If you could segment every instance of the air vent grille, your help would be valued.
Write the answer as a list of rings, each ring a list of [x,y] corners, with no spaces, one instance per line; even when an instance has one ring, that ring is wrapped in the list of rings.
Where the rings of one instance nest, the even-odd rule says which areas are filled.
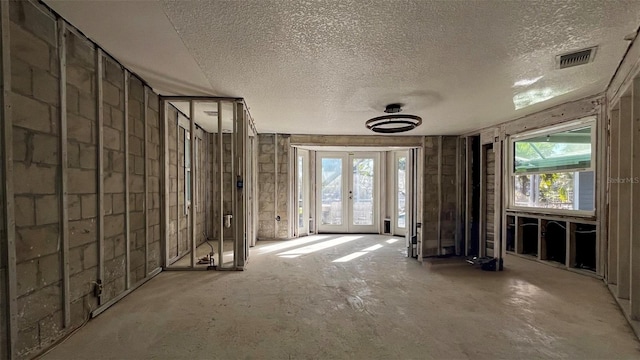
[[[557,68],[562,69],[582,65],[586,64],[593,61],[595,56],[595,47],[591,48],[585,49],[562,55],[557,56]]]

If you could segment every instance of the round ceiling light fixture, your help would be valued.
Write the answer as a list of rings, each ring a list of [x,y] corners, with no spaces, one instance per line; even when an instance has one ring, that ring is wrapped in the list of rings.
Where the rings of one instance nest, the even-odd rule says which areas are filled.
[[[386,106],[384,112],[390,114],[373,118],[367,121],[365,125],[368,129],[378,133],[388,134],[406,132],[414,129],[422,124],[422,118],[418,116],[405,114],[399,114],[402,110],[403,104],[395,103]]]

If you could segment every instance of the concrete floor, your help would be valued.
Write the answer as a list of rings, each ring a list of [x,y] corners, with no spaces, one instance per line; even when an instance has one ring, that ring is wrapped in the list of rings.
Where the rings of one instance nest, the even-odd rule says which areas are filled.
[[[284,242],[260,242],[251,252],[250,261],[245,272],[164,272],[104,313],[47,355],[45,359],[412,359],[474,359],[495,358],[640,359],[640,345],[602,281],[510,255],[504,272],[484,272],[461,261],[439,261],[426,265],[404,257],[404,240],[389,244],[389,236],[321,235]],[[343,258],[351,254],[361,255],[350,260]]]

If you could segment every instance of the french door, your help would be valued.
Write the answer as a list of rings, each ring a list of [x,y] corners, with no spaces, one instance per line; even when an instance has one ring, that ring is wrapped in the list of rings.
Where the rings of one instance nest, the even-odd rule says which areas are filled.
[[[317,152],[317,190],[316,199],[318,219],[318,232],[346,233],[379,233],[378,216],[379,180],[379,154],[367,152],[341,153]]]

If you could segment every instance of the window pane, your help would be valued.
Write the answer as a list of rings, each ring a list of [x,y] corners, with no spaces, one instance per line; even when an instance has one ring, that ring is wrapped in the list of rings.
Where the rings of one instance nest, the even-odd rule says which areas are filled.
[[[514,143],[514,172],[517,174],[524,173],[557,172],[558,170],[585,169],[591,168],[591,126],[583,128],[568,130],[521,140]]]
[[[352,221],[353,225],[373,225],[374,203],[374,158],[354,158],[352,163],[353,179],[353,217]]]
[[[406,200],[406,157],[399,157],[397,160],[397,228],[405,228],[406,220],[406,212],[405,208]]]
[[[323,225],[342,225],[342,203],[343,199],[342,190],[342,159],[338,158],[322,158],[321,169],[321,173],[322,185],[321,190],[322,212],[321,221]]]
[[[586,171],[584,172],[571,172],[540,174],[522,175],[514,176],[514,205],[524,207],[533,207],[553,209],[594,211],[594,175],[593,171]]]

